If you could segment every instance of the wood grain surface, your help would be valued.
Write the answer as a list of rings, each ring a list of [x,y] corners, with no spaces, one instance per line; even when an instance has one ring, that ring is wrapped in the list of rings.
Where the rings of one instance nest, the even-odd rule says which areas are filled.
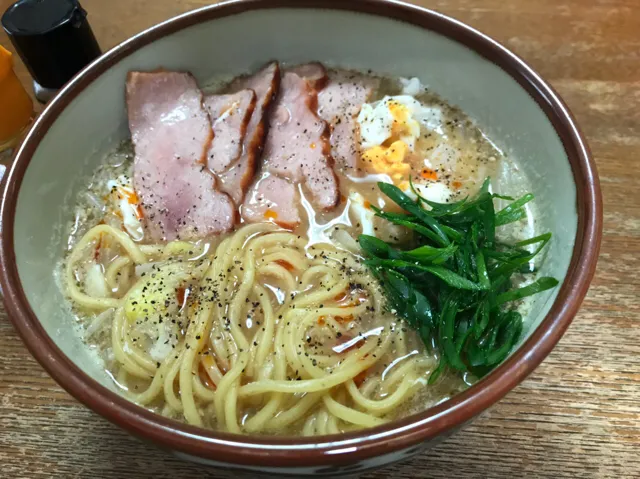
[[[404,464],[394,466],[365,477],[428,478],[488,478],[537,477],[560,478],[640,477],[640,276],[638,270],[640,251],[640,12],[640,0],[418,0],[419,4],[451,15],[491,35],[523,57],[557,89],[574,112],[591,145],[599,169],[604,196],[604,241],[597,273],[583,307],[565,336],[547,360],[523,383],[477,421],[436,448]],[[179,461],[170,454],[136,440],[82,406],[60,388],[31,357],[15,333],[2,308],[0,316],[0,478],[135,478],[228,477],[216,471]],[[101,47],[106,49],[149,26],[174,15],[212,2],[199,0],[82,0]],[[18,72],[25,85],[30,85],[30,78],[18,60]],[[8,38],[0,33],[0,44],[10,48]],[[0,0],[2,11],[12,2]]]

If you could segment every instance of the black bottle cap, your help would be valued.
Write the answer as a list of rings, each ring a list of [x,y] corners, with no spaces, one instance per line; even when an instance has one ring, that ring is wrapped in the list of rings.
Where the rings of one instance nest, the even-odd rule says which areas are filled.
[[[16,50],[29,70],[35,81],[44,88],[59,89],[79,71],[102,53],[87,20],[87,13],[76,0],[20,0],[7,9],[2,18],[3,28],[9,36]]]

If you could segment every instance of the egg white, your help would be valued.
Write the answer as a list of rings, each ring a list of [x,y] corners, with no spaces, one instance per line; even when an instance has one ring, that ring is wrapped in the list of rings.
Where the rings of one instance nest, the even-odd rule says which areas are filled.
[[[366,200],[362,195],[352,190],[349,195],[351,213],[356,219],[358,223],[360,223],[362,229],[362,233],[368,235],[374,235],[374,223],[375,213],[369,208],[365,207]]]
[[[108,208],[111,213],[119,212],[122,219],[124,228],[133,239],[138,241],[143,238],[143,229],[142,224],[137,215],[136,212],[140,206],[139,202],[130,202],[129,198],[133,197],[137,198],[130,179],[124,176],[120,176],[115,180],[109,180],[106,185],[112,193],[110,195]]]
[[[408,113],[402,129],[404,133],[399,139],[407,144],[410,149],[414,151],[416,140],[420,137],[421,125],[432,131],[440,131],[443,123],[443,114],[440,108],[424,106],[411,95],[398,95],[396,96],[386,96],[378,102],[364,104],[357,118],[360,128],[360,135],[361,145],[364,150],[379,146],[392,137],[394,122],[398,121],[394,115],[391,107],[394,103],[401,106]]]
[[[431,182],[423,184],[414,182],[413,187],[422,198],[439,203],[446,203],[450,201],[454,194],[454,192],[445,184],[441,182]],[[409,188],[404,191],[406,195],[415,200],[417,199],[416,194]]]

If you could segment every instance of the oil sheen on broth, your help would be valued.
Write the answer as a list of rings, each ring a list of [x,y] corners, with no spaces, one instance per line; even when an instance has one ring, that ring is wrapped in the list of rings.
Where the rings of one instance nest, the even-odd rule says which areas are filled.
[[[376,84],[372,92],[355,113],[357,164],[350,166],[336,161],[340,198],[337,208],[327,212],[314,206],[306,187],[297,184],[301,221],[291,229],[279,226],[277,214],[268,209],[262,222],[239,222],[234,231],[199,239],[151,240],[146,236],[141,201],[132,184],[135,151],[129,140],[107,157],[77,196],[74,217],[68,228],[68,248],[59,273],[88,345],[98,349],[106,370],[122,394],[150,410],[178,420],[218,430],[253,434],[312,435],[336,433],[372,426],[431,407],[464,389],[475,380],[472,376],[446,372],[435,384],[427,385],[427,379],[439,362],[436,353],[428,353],[419,336],[387,308],[380,286],[362,264],[357,237],[363,232],[396,244],[411,242],[411,232],[375,216],[370,205],[393,211],[377,187],[377,181],[393,183],[410,194],[409,174],[420,193],[431,200],[444,203],[476,194],[484,179],[513,166],[469,118],[414,80],[385,78],[334,70],[329,78],[358,76]],[[334,124],[332,147],[342,141]]]

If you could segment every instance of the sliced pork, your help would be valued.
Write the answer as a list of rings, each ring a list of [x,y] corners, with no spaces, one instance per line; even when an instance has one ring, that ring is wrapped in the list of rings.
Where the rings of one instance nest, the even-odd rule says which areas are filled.
[[[218,174],[221,189],[232,197],[236,204],[240,205],[255,175],[258,160],[264,144],[266,130],[265,125],[265,119],[270,106],[278,92],[280,81],[280,70],[277,62],[272,62],[255,74],[248,77],[242,77],[232,82],[228,90],[233,93],[248,89],[255,92],[256,100],[255,106],[246,130],[243,143],[243,151],[239,158],[225,171]]]
[[[244,202],[242,214],[245,221],[256,223],[270,220],[286,228],[292,228],[300,223],[299,198],[296,185],[285,179],[267,173],[264,177],[258,180],[255,186],[250,189]]]
[[[338,167],[349,169],[357,168],[360,153],[359,148],[357,118],[363,104],[367,102],[379,87],[380,80],[353,72],[340,72],[330,71],[328,84],[318,93],[318,115],[330,124],[331,132],[331,151]]]
[[[308,82],[295,73],[288,72],[283,75],[280,95],[270,118],[269,130],[263,155],[263,161],[268,171],[297,182],[303,182],[310,191],[312,203],[319,208],[327,210],[335,207],[339,199],[338,181],[333,169],[333,161],[330,151],[328,124],[316,115],[317,95]]]
[[[338,180],[333,169],[333,161],[330,151],[329,132],[327,123],[318,117],[315,112],[317,107],[317,95],[315,89],[303,78],[293,72],[286,72],[281,81],[280,92],[269,118],[269,129],[266,140],[262,160],[262,172],[270,175],[274,175],[293,183],[300,183],[305,185],[310,194],[310,200],[318,209],[329,210],[335,207],[340,200]],[[255,190],[261,186],[257,184],[252,187],[252,198],[256,197]],[[286,213],[276,210],[279,216]],[[250,219],[242,212],[246,220]]]
[[[127,78],[126,91],[130,131],[135,150],[133,185],[142,203],[146,233],[148,238],[154,241],[168,241],[176,239],[194,239],[231,230],[236,222],[236,209],[230,198],[216,188],[215,177],[206,169],[206,155],[210,147],[213,134],[210,119],[203,105],[203,96],[191,74],[179,72],[158,71],[154,72],[130,72]]]
[[[312,88],[318,91],[324,88],[328,84],[329,79],[327,71],[321,63],[317,62],[311,62],[313,63],[301,64],[286,70],[294,73],[307,80]]]
[[[238,160],[243,151],[243,141],[256,104],[256,96],[253,90],[245,89],[233,94],[213,95],[205,97],[205,106],[210,116],[212,122],[214,137],[208,153],[207,163],[210,170],[217,174],[224,173],[232,164]]]

